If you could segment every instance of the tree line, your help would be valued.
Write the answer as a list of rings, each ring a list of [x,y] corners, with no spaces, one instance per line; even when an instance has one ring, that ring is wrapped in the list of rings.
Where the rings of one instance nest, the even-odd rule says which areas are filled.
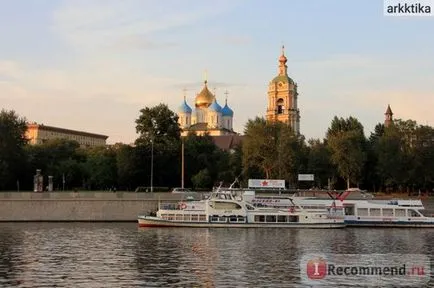
[[[164,104],[141,109],[135,123],[138,136],[133,145],[117,144],[98,147],[82,147],[76,142],[63,139],[54,139],[38,145],[30,145],[25,137],[26,119],[11,111],[1,110],[0,115],[0,190],[32,190],[35,171],[41,169],[47,184],[47,176],[53,176],[55,190],[107,190],[112,189],[133,191],[138,187],[151,187],[151,179],[155,192],[181,186],[181,155],[184,150],[184,186],[196,189],[209,189],[220,182],[231,183],[237,178],[245,185],[249,178],[285,179],[290,188],[307,188],[314,186],[319,188],[342,189],[349,187],[358,187],[372,191],[434,191],[434,128],[424,125],[419,125],[413,120],[396,120],[389,126],[379,123],[369,137],[365,136],[363,125],[354,117],[345,118],[334,117],[323,139],[307,139],[302,135],[295,135],[288,125],[279,122],[271,123],[260,117],[248,120],[245,126],[242,144],[228,151],[218,149],[210,135],[198,136],[194,133],[182,138],[177,115]],[[298,182],[298,174],[314,174],[314,182]]]

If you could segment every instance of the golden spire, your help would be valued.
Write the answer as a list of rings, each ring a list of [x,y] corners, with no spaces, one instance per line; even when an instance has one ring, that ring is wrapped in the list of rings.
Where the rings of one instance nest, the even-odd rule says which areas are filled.
[[[285,57],[284,45],[282,45],[281,52],[281,56],[279,58],[279,62],[285,64],[286,64],[287,60],[286,55]]]
[[[205,70],[204,75],[204,83],[207,84],[208,73],[207,70]]]
[[[183,88],[183,93],[184,101],[186,101],[186,93],[187,89],[185,88]]]
[[[226,90],[224,94],[225,94],[225,105],[227,105],[228,94],[229,94],[227,90]]]

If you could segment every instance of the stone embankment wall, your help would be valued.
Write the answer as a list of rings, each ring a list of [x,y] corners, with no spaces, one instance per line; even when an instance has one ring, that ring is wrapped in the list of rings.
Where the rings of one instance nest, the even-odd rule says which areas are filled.
[[[8,192],[4,193],[0,193],[0,221],[110,221],[137,221],[137,215],[146,214],[157,210],[158,202],[175,203],[182,199],[182,195],[167,193],[135,193],[119,192],[115,193],[103,192],[45,192],[41,193],[25,192]]]

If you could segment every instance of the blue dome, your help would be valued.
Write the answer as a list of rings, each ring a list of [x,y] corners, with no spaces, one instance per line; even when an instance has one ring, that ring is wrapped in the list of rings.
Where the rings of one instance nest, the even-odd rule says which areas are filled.
[[[214,98],[214,101],[213,102],[208,108],[210,111],[221,112],[222,108],[217,102]]]
[[[227,104],[227,102],[224,107],[223,106],[221,113],[222,111],[222,116],[228,116],[233,117],[234,112],[233,111]]]
[[[181,113],[192,113],[192,111],[191,107],[187,104],[185,100],[184,100],[183,104],[179,107],[178,112]]]

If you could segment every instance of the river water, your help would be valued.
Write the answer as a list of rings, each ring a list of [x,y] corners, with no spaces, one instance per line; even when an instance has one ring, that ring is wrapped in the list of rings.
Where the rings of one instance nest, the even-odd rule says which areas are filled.
[[[232,229],[216,228],[212,229],[192,228],[138,228],[136,223],[1,223],[0,228],[0,287],[208,287],[308,287],[300,274],[300,260],[304,255],[314,253],[343,254],[388,254],[423,255],[432,260],[434,252],[434,229],[388,228],[302,229],[275,229],[271,228],[257,229]],[[362,287],[360,282],[347,281],[344,287]],[[329,287],[343,287],[343,283],[336,280],[325,285]],[[434,287],[433,279],[425,287]]]

